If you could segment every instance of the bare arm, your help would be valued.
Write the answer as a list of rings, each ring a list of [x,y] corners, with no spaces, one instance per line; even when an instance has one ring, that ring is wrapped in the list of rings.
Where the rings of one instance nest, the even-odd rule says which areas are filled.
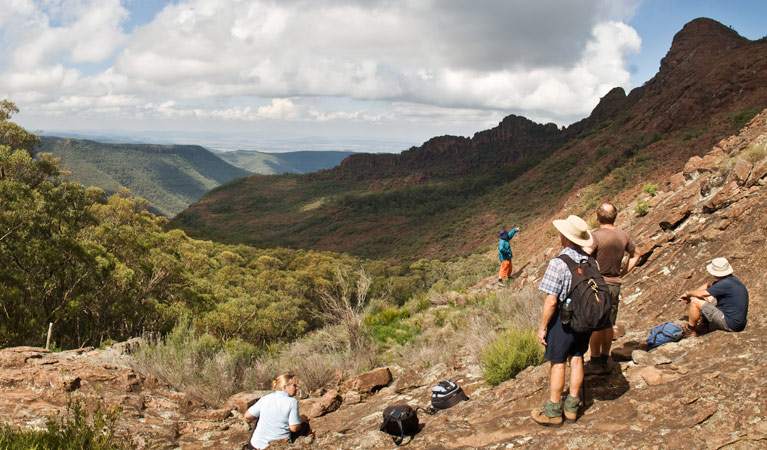
[[[289,426],[289,430],[294,433],[299,431],[301,427],[301,424],[296,424],[298,425],[291,425]]]
[[[557,297],[553,295],[549,294],[546,297],[543,308],[542,318],[540,327],[537,336],[540,343],[545,346],[547,345],[545,338],[546,338],[548,324],[551,318],[554,314],[556,310],[557,306]]]
[[[248,411],[246,411],[244,415],[244,417],[247,421],[251,422],[257,419],[257,417],[252,414]]]
[[[688,291],[681,296],[677,300],[690,302],[688,301],[692,298],[706,299],[705,298],[711,296],[707,289],[713,284],[708,282],[708,284],[704,284],[697,288],[693,290]]]
[[[625,271],[622,275],[625,275],[629,273],[637,264],[639,260],[641,255],[634,248],[634,250],[628,253],[629,258],[626,270]]]

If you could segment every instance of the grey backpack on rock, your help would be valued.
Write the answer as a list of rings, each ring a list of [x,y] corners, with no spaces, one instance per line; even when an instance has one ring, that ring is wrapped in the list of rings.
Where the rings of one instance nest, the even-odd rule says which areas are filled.
[[[452,407],[460,402],[469,400],[460,386],[453,382],[448,380],[440,381],[439,384],[432,389],[431,398],[431,404],[434,409],[446,409]]]

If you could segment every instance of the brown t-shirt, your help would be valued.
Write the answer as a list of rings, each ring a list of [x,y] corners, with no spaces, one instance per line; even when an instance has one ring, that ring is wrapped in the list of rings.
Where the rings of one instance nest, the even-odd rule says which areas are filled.
[[[620,276],[621,272],[621,263],[625,252],[633,252],[636,246],[625,231],[615,228],[605,228],[601,227],[591,232],[594,240],[592,254],[596,259],[607,284],[614,285],[620,285],[622,281]]]

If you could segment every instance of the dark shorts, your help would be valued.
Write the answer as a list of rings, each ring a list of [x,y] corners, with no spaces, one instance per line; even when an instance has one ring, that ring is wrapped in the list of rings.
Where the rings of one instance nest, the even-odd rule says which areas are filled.
[[[611,303],[610,324],[614,327],[616,323],[617,318],[620,299],[620,285],[607,285],[610,295],[611,299]]]
[[[582,357],[588,349],[589,345],[590,332],[586,333],[574,333],[571,328],[562,324],[559,318],[559,312],[558,308],[549,323],[546,339],[547,345],[545,351],[544,358],[548,361],[555,363],[559,363],[566,362],[569,356]]]

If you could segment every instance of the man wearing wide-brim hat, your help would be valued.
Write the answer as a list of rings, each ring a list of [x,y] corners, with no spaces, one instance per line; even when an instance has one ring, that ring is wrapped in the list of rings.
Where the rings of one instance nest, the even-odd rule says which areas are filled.
[[[539,288],[546,294],[538,337],[539,342],[546,347],[544,358],[551,363],[550,378],[550,397],[542,410],[531,411],[531,417],[536,423],[546,426],[562,426],[563,419],[572,422],[577,420],[580,402],[579,393],[583,380],[583,355],[588,351],[590,332],[576,333],[568,326],[561,324],[559,303],[565,301],[570,290],[572,281],[572,275],[567,265],[559,256],[566,255],[576,263],[583,263],[589,260],[589,256],[581,248],[593,245],[593,239],[585,221],[571,214],[566,220],[554,220],[553,224],[560,234],[560,243],[564,247],[557,257],[550,260]],[[571,368],[570,374],[569,393],[563,402],[561,398],[565,382],[565,377],[568,360]]]
[[[716,279],[695,289],[684,293],[678,300],[689,303],[688,322],[684,336],[696,335],[706,327],[699,323],[699,318],[708,324],[708,331],[721,330],[732,332],[742,331],[746,327],[749,298],[748,289],[733,273],[733,269],[726,258],[720,257],[712,260],[706,267],[707,271]]]

